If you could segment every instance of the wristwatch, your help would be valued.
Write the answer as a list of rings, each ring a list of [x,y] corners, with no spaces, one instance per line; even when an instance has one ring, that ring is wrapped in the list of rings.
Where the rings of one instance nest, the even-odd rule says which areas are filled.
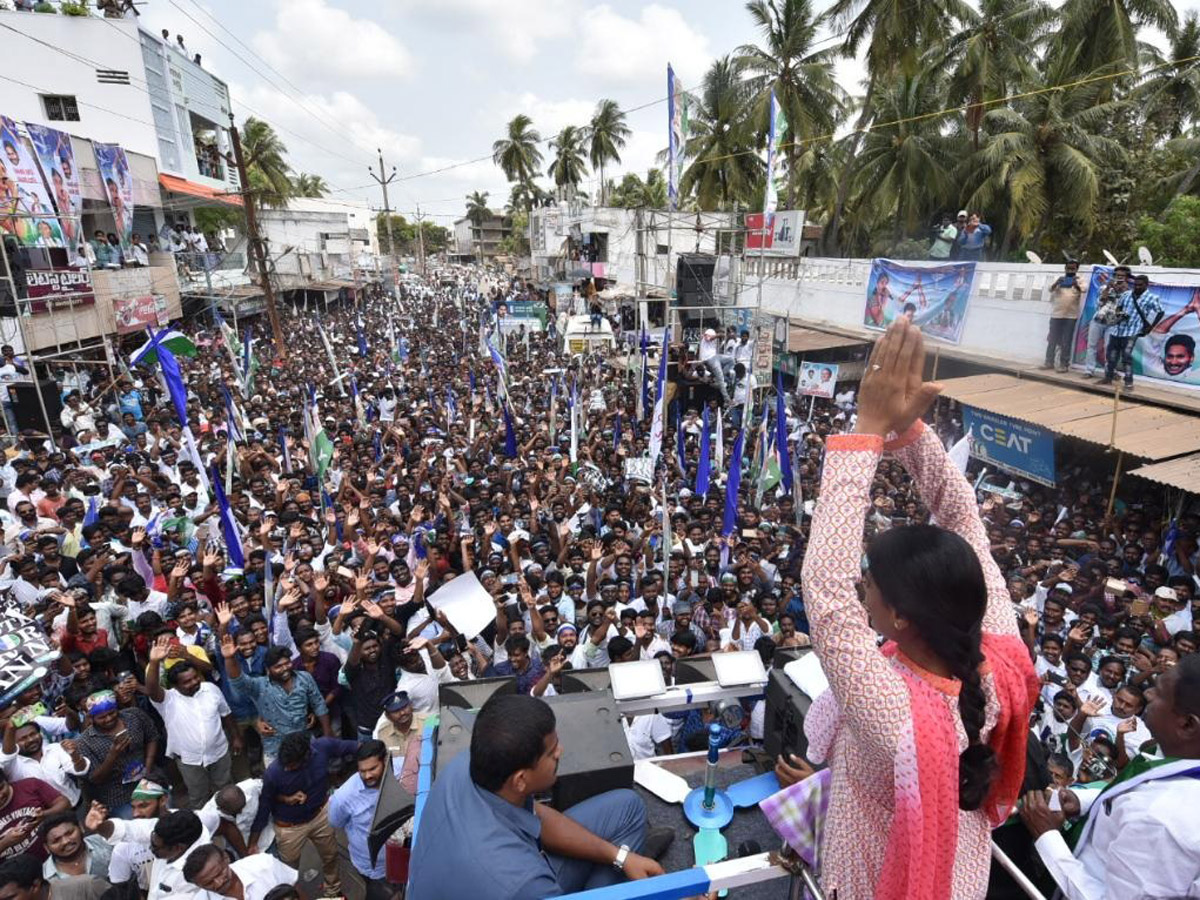
[[[621,845],[612,863],[613,868],[623,872],[623,868],[628,855],[630,852],[630,847],[627,845]]]

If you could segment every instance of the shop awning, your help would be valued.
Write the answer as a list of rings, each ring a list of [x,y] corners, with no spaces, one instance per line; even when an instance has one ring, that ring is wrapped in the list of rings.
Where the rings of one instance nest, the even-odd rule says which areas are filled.
[[[1119,450],[1138,457],[1159,461],[1193,452],[1200,444],[1200,417],[1122,399],[1117,407],[1110,396],[1002,374],[986,374],[943,380],[943,395],[967,405],[1041,426],[1061,434]],[[1114,434],[1114,407],[1116,424]]]
[[[1200,453],[1193,454],[1164,462],[1155,463],[1132,470],[1129,474],[1195,494],[1200,494]]]
[[[184,194],[231,206],[243,206],[243,201],[240,194],[223,191],[171,175],[160,173],[158,177],[161,187],[168,192]]]
[[[796,324],[791,324],[789,328],[787,348],[787,352],[803,353],[834,348],[862,345],[868,343],[864,338],[834,334],[804,327]]]

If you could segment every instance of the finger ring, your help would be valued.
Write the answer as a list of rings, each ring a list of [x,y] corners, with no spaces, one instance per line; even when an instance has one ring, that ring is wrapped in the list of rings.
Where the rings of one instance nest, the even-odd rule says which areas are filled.
[[[874,364],[873,363],[872,368],[873,371],[877,371],[881,369],[881,366],[878,364]]]

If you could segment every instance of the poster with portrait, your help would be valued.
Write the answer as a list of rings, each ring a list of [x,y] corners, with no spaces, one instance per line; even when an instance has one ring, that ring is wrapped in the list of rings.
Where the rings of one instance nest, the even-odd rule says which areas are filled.
[[[796,395],[801,396],[810,396],[834,400],[838,374],[838,365],[829,363],[802,362],[797,372],[797,384]]]
[[[960,342],[975,275],[975,262],[962,262],[932,265],[875,258],[868,283],[863,325],[872,330],[885,330],[897,316],[906,315],[919,327],[924,335],[956,344]]]
[[[111,144],[93,143],[93,147],[100,176],[109,205],[113,215],[117,234],[123,248],[128,251],[131,246],[133,219],[132,177],[125,151],[119,145]]]
[[[1136,342],[1133,359],[1134,374],[1155,379],[1174,386],[1200,389],[1200,366],[1196,366],[1196,349],[1200,341],[1200,284],[1162,283],[1152,276],[1148,291],[1157,296],[1165,314],[1151,333]],[[1082,369],[1086,365],[1088,331],[1104,286],[1112,279],[1113,269],[1109,266],[1093,266],[1083,310],[1076,327],[1073,361],[1076,368]],[[1103,365],[1105,348],[1101,347],[1098,353],[1097,365]]]
[[[53,247],[64,247],[63,236],[47,190],[37,165],[18,129],[17,122],[6,116],[0,116],[0,229],[16,237],[26,246]]]
[[[82,194],[70,135],[44,125],[26,122],[25,126],[41,169],[44,181],[49,190],[50,199],[58,214],[58,221],[66,247],[75,248],[87,237],[81,233],[80,217],[82,208]]]

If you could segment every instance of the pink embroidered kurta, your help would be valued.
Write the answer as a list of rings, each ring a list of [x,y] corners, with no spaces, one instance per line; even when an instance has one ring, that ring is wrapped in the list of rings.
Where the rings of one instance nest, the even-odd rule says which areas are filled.
[[[836,701],[836,715],[812,715],[805,722],[812,744],[831,748],[826,757],[832,770],[831,798],[820,851],[821,883],[828,897],[836,890],[837,900],[870,900],[877,894],[897,797],[917,793],[916,765],[898,767],[896,759],[905,760],[914,736],[909,692],[899,669],[903,667],[938,690],[951,713],[961,752],[968,745],[957,707],[958,684],[922,670],[899,653],[889,658],[881,652],[854,584],[861,578],[862,536],[872,480],[885,446],[876,435],[838,435],[828,438],[822,485],[803,570],[803,585],[813,644],[830,684],[830,706]],[[886,446],[912,476],[939,525],[965,538],[980,559],[986,579],[988,599],[982,631],[1017,638],[1017,628],[1005,582],[989,551],[989,544],[971,488],[947,456],[937,437],[919,422],[905,435]],[[954,808],[938,812],[959,817],[949,895],[956,900],[971,900],[985,896],[990,860],[990,827],[985,810],[963,811]],[[980,737],[986,742],[1001,712],[993,680],[985,665],[982,685],[986,700],[986,721]]]

